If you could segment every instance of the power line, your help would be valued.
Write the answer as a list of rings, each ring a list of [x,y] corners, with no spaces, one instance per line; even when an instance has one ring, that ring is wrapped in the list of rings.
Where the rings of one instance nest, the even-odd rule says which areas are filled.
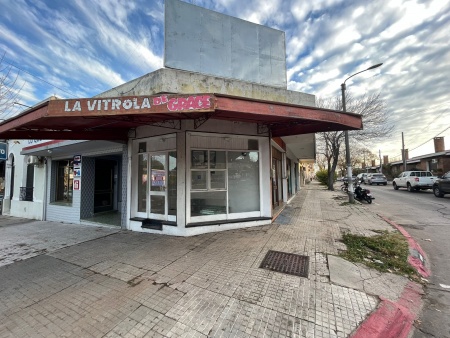
[[[422,129],[427,129],[430,125],[444,114],[448,112],[448,107],[447,109],[442,112],[442,113],[437,116],[426,126]],[[424,111],[423,113],[425,113],[430,110],[432,109],[436,109],[440,107],[445,104],[448,104],[450,101],[447,101],[442,104],[437,106],[437,107],[430,108]]]
[[[5,62],[11,66],[16,68],[23,72],[24,72],[41,81],[63,92],[70,95],[71,97],[75,97],[77,96],[72,93],[67,91],[49,82],[39,77],[20,67],[11,62],[4,60]]]
[[[447,130],[450,129],[450,126],[448,126],[448,127],[430,139],[426,141],[420,145],[412,149],[409,150],[412,151],[422,146],[428,142],[432,140],[436,137],[438,136]]]
[[[430,141],[431,141],[436,137],[437,137],[449,129],[450,129],[450,126],[449,126],[431,138],[424,142],[418,146],[414,148],[410,149],[408,149],[408,151],[412,151],[419,148],[420,147],[424,145]],[[400,154],[398,155],[392,157],[394,158],[402,156],[402,154]]]

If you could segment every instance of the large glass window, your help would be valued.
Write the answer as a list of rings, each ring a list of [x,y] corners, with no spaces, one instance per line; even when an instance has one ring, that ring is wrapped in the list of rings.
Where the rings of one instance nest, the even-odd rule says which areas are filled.
[[[202,216],[235,213],[251,212],[260,211],[259,172],[259,153],[256,151],[232,151],[200,150],[192,150],[191,155],[191,216]]]
[[[227,201],[226,182],[226,151],[192,150],[191,155],[191,216],[199,216],[221,214],[226,214]]]
[[[226,206],[227,202],[226,195],[226,191],[210,191],[206,192],[191,192],[191,216],[203,216],[221,214],[226,214]]]
[[[176,152],[169,152],[169,161],[168,166],[169,164],[168,185],[168,215],[176,216],[177,200],[177,156]]]
[[[260,211],[259,172],[259,152],[228,152],[228,185],[229,213]]]
[[[72,203],[73,195],[73,160],[63,160],[57,162],[57,170],[56,187],[55,202],[61,202]]]

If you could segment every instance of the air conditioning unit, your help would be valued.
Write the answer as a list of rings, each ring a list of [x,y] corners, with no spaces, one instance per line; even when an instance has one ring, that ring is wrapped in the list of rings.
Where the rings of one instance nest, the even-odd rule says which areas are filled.
[[[29,156],[27,162],[28,165],[38,165],[42,163],[41,160],[42,159],[38,156]]]

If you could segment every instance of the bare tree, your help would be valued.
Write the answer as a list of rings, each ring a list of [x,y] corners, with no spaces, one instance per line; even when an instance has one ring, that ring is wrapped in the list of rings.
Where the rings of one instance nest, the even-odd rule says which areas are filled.
[[[11,65],[6,65],[5,58],[5,53],[0,58],[0,120],[5,118],[9,110],[13,108],[14,104],[18,99],[21,90],[23,86],[23,84],[19,89],[18,82],[19,73],[13,73]]]
[[[388,123],[388,113],[385,102],[378,93],[371,95],[366,94],[358,99],[354,98],[351,94],[347,94],[346,99],[346,106],[348,111],[354,113],[361,115],[363,123],[363,130],[349,131],[349,136],[353,144],[358,143],[367,144],[375,141],[390,135],[394,127]],[[321,144],[318,147],[318,153],[325,157],[327,162],[328,176],[328,190],[334,190],[334,173],[338,165],[341,150],[344,146],[345,135],[343,131],[335,131],[333,132],[318,133],[318,142]],[[319,107],[337,110],[342,110],[342,104],[341,97],[339,96],[327,100],[317,99],[317,106]],[[350,158],[357,158],[352,156]]]
[[[371,161],[379,158],[367,148],[360,143],[352,142],[351,147],[351,162],[353,169],[358,167],[363,168],[364,166],[371,165]],[[337,168],[343,173],[346,169],[346,160],[344,156],[340,156],[338,162]]]

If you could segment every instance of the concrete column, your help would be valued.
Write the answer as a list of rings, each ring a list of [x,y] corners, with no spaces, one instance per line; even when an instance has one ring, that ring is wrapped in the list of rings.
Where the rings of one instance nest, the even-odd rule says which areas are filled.
[[[186,162],[187,158],[186,149],[186,139],[188,136],[186,132],[182,131],[177,133],[176,138],[177,160],[177,224],[178,228],[185,228],[186,224],[186,215],[190,210],[190,203],[187,202],[186,197],[186,192],[188,188],[186,185],[187,183],[186,178],[187,172]]]

